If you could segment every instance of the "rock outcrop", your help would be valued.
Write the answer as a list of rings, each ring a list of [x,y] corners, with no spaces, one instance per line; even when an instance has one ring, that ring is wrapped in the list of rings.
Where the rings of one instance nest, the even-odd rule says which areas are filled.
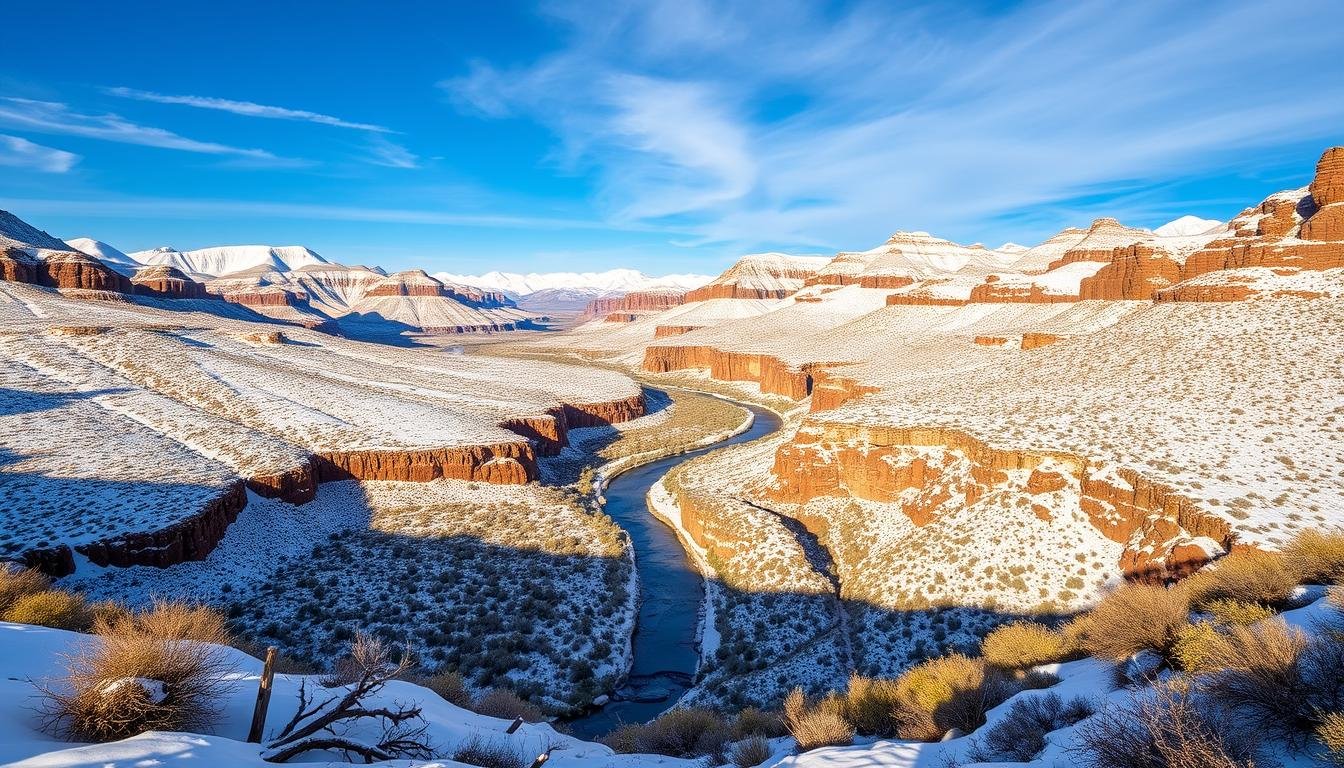
[[[774,356],[750,353],[728,352],[705,346],[654,346],[646,348],[642,369],[653,373],[664,373],[687,369],[707,369],[711,377],[723,381],[748,381],[758,383],[762,392],[798,399],[806,397],[812,392],[813,378],[808,371],[790,367]]]
[[[74,545],[73,550],[99,566],[127,567],[137,565],[164,567],[187,561],[204,559],[215,547],[246,504],[246,495],[243,481],[238,481],[221,494],[208,502],[195,514],[160,530],[132,533]],[[71,546],[65,545],[30,550],[24,554],[24,563],[55,577],[66,576],[75,571],[75,564]]]
[[[655,327],[654,339],[682,335],[698,329],[705,326],[687,325],[660,325]]]
[[[193,280],[176,268],[165,265],[154,265],[138,269],[130,280],[135,294],[164,298],[195,299],[218,298],[208,292],[203,284]]]
[[[415,450],[370,450],[327,452],[317,455],[318,477],[320,482],[354,479],[359,480],[392,480],[416,482],[426,482],[441,478],[477,481],[502,484],[524,484],[538,478],[538,471],[535,454],[531,445],[525,441],[484,445],[462,446]]]
[[[617,313],[637,314],[658,312],[682,305],[686,294],[681,291],[655,291],[634,291],[618,297],[610,297],[594,299],[588,303],[583,312],[583,317],[595,317]]]
[[[802,288],[808,279],[816,276],[828,260],[811,257],[796,257],[775,253],[743,256],[740,260],[710,283],[685,294],[683,303],[687,303],[717,299],[774,299],[785,298]]]
[[[799,505],[822,496],[849,496],[898,506],[916,525],[925,525],[951,500],[969,506],[1009,481],[1009,472],[1027,472],[1026,492],[1039,495],[1071,486],[1078,490],[1080,507],[1101,535],[1126,545],[1119,565],[1130,579],[1155,580],[1177,577],[1202,564],[1194,554],[1197,537],[1209,539],[1225,550],[1233,545],[1232,527],[1223,519],[1203,510],[1193,501],[1122,467],[1108,473],[1071,453],[1003,450],[955,429],[805,421],[791,440],[778,447],[772,471],[775,482],[767,493],[775,500]],[[928,450],[953,451],[969,460],[969,472],[951,477],[930,460]]]

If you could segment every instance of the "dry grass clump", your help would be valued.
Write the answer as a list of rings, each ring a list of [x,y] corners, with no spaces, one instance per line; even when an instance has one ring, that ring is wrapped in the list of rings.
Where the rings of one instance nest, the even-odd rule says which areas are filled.
[[[1142,650],[1153,650],[1169,660],[1180,632],[1188,624],[1189,606],[1186,594],[1180,590],[1141,584],[1125,584],[1113,591],[1082,619],[1079,627],[1081,648],[1091,655],[1117,661],[1124,660]]]
[[[441,672],[416,681],[420,685],[429,689],[451,704],[468,710],[472,703],[472,696],[462,676],[455,672]]]
[[[43,591],[28,593],[17,597],[3,613],[4,620],[18,623],[36,625],[74,631],[87,630],[92,620],[89,605],[81,595],[69,593],[59,590],[49,589]]]
[[[521,717],[526,722],[540,722],[545,719],[545,715],[539,707],[523,699],[513,692],[503,688],[492,688],[482,693],[476,700],[472,709],[479,714],[505,719],[513,719]]]
[[[1224,624],[1241,625],[1246,626],[1274,616],[1275,612],[1272,608],[1256,603],[1251,603],[1228,599],[1218,599],[1209,602],[1203,609],[1212,616],[1215,621]]]
[[[1325,532],[1314,530],[1305,530],[1300,532],[1281,550],[1280,555],[1284,565],[1298,583],[1323,584],[1335,584],[1344,583],[1344,532],[1338,531]]]
[[[24,596],[48,590],[51,586],[50,580],[42,573],[34,569],[19,568],[10,564],[0,564],[0,615],[6,614],[15,601]]]
[[[753,736],[760,736],[768,738],[773,738],[787,735],[788,731],[781,717],[776,713],[764,711],[754,707],[747,707],[739,712],[733,723],[732,730],[734,739],[742,739]]]
[[[483,768],[525,768],[529,762],[505,743],[497,742],[489,742],[478,736],[474,736],[457,747],[452,754],[451,759],[458,762]]]
[[[1330,760],[1337,765],[1344,765],[1344,714],[1333,712],[1324,716],[1316,729],[1316,737],[1328,751]]]
[[[100,616],[95,623],[94,632],[101,635],[135,633],[168,640],[189,640],[220,645],[233,645],[234,639],[224,616],[214,609],[207,606],[180,601],[169,601],[156,599],[148,610],[136,613],[115,611]]]
[[[730,757],[733,764],[737,768],[752,768],[763,763],[771,757],[773,753],[769,742],[764,736],[753,736],[735,744],[731,751]]]
[[[898,714],[903,702],[897,680],[868,678],[855,674],[850,677],[848,688],[843,695],[835,694],[823,701],[820,707],[834,711],[852,725],[858,733],[888,737],[895,736],[900,725]]]
[[[1020,699],[1012,705],[1005,717],[972,741],[969,756],[974,762],[1029,762],[1045,748],[1047,733],[1078,723],[1094,713],[1092,702],[1082,698],[1074,698],[1066,704],[1058,694],[1052,692]]]
[[[642,725],[634,724],[623,726],[603,741],[615,751],[623,753],[651,753],[684,758],[720,755],[730,739],[731,730],[719,715],[711,710],[696,708],[680,708],[667,711],[654,720]]]
[[[1083,722],[1077,730],[1077,745],[1072,751],[1076,764],[1093,768],[1255,768],[1258,734],[1233,727],[1220,716],[1217,709],[1194,699],[1189,692],[1173,686],[1158,685],[1151,696],[1137,696],[1127,705],[1110,705]]]
[[[232,670],[226,649],[210,644],[227,638],[223,625],[203,617],[196,608],[175,604],[158,604],[147,614],[110,621],[98,621],[94,629],[100,640],[67,660],[67,676],[60,686],[44,688],[46,728],[79,741],[100,742],[122,739],[149,730],[182,731],[206,727],[215,716],[217,705],[232,684],[226,677]]]
[[[1344,647],[1330,634],[1312,639],[1281,621],[1268,621],[1250,627],[1232,626],[1210,643],[1204,658],[1204,673],[1198,679],[1199,689],[1227,710],[1236,712],[1240,721],[1262,735],[1272,733],[1296,741],[1304,739],[1320,725],[1325,713],[1344,710]]]
[[[982,659],[973,659],[954,653],[947,656],[926,661],[906,671],[897,681],[897,693],[900,703],[897,716],[901,722],[896,732],[903,738],[935,742],[953,728],[968,733],[983,724],[986,711],[1010,697],[1014,687],[1003,677],[987,667]]]
[[[1210,655],[1212,645],[1220,640],[1218,632],[1212,622],[1201,621],[1185,626],[1180,630],[1172,651],[1172,660],[1177,668],[1187,673],[1195,674],[1210,670]]]
[[[1283,604],[1290,596],[1299,582],[1277,555],[1253,551],[1239,551],[1219,559],[1214,565],[1181,582],[1179,589],[1186,594],[1192,607],[1204,610],[1217,601],[1227,600],[1270,607]]]
[[[1001,625],[986,636],[981,644],[981,653],[987,664],[1006,669],[1018,669],[1067,660],[1076,654],[1076,649],[1065,634],[1034,622],[1021,621]]]
[[[804,694],[800,688],[795,688],[785,700],[783,709],[784,721],[789,733],[797,743],[800,751],[806,751],[827,746],[842,746],[852,744],[855,734],[853,726],[838,713],[829,709],[809,709]]]

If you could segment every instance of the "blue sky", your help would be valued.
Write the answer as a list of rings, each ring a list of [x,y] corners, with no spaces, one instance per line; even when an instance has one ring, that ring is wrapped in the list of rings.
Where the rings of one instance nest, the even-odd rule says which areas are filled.
[[[1322,148],[1344,141],[1344,2],[1321,0],[1269,5],[1259,2],[1153,3],[1044,2],[862,3],[672,1],[641,3],[66,3],[12,3],[0,80],[0,206],[61,237],[94,236],[128,251],[168,244],[183,249],[230,243],[306,244],[337,261],[456,271],[639,268],[649,272],[717,271],[738,254],[762,250],[820,253],[873,247],[897,229],[921,229],[964,242],[1037,242],[1060,228],[1111,214],[1132,225],[1156,226],[1185,212],[1223,220],[1275,190],[1305,184]]]

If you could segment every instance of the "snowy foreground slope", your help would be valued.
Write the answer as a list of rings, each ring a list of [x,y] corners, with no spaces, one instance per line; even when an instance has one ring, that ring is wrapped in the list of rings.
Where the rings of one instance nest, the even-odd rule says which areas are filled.
[[[261,662],[236,650],[225,649],[232,683],[227,696],[217,703],[219,716],[205,734],[151,732],[113,743],[81,746],[59,741],[43,731],[34,684],[61,686],[65,658],[97,638],[34,626],[0,622],[0,764],[28,768],[128,768],[151,765],[221,767],[274,765],[261,760],[262,747],[243,740],[250,721]],[[1042,748],[1029,762],[1046,766],[1077,764],[1085,730],[1106,713],[1129,711],[1152,696],[1152,678],[1123,683],[1114,665],[1086,659],[1036,667],[1033,671],[1049,684],[1017,693],[987,712],[984,725],[969,734],[953,734],[939,742],[863,739],[851,746],[826,747],[796,754],[792,738],[771,740],[770,754],[760,766],[824,768],[933,768],[968,765],[1023,765],[986,756],[987,734],[1011,719],[1022,705],[1050,697],[1082,707],[1069,725],[1047,727]],[[368,706],[422,706],[430,745],[436,753],[451,754],[460,746],[474,742],[502,746],[527,762],[534,754],[549,753],[548,765],[622,768],[714,766],[717,760],[688,760],[648,754],[620,755],[606,747],[564,736],[545,724],[525,724],[513,734],[506,734],[510,721],[478,715],[444,702],[433,691],[395,680],[368,702]],[[1277,624],[1313,643],[1341,624],[1341,608],[1318,587],[1299,587],[1292,598],[1299,606],[1260,623]],[[1264,756],[1288,765],[1313,766],[1329,763],[1322,750],[1261,734],[1255,739]],[[273,735],[295,709],[301,675],[277,675],[265,732]],[[376,739],[380,731],[372,725],[346,733],[355,740]],[[454,767],[465,764],[443,759],[385,764]],[[1170,670],[1157,677],[1161,685],[1178,678]],[[306,762],[322,764],[319,753],[309,756]],[[309,686],[317,685],[316,678],[306,678]]]

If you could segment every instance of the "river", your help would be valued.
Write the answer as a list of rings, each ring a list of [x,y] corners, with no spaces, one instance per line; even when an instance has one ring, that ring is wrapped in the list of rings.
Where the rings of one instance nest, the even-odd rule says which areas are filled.
[[[614,694],[611,701],[602,708],[568,723],[575,736],[590,739],[604,735],[624,723],[645,723],[670,707],[692,684],[698,661],[696,635],[703,590],[702,577],[687,555],[675,531],[655,517],[646,505],[648,489],[678,464],[717,449],[754,440],[776,431],[781,426],[778,416],[763,408],[741,404],[753,412],[754,420],[748,431],[707,447],[640,466],[615,477],[606,488],[605,512],[630,534],[634,548],[642,598],[633,640],[633,665],[627,684]]]

